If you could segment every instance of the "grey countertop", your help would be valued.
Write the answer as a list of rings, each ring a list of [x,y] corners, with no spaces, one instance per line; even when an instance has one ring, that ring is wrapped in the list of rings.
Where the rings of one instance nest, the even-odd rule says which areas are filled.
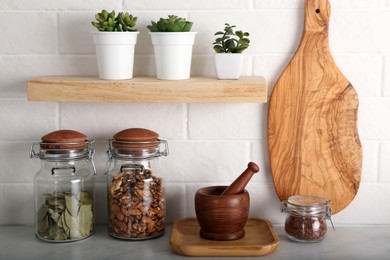
[[[226,257],[193,257],[181,256],[172,251],[169,242],[171,234],[171,225],[163,236],[155,239],[140,241],[123,241],[112,238],[107,234],[105,226],[97,226],[95,235],[85,240],[69,243],[48,243],[38,240],[34,234],[34,228],[31,224],[27,226],[0,226],[0,260],[25,259],[65,259],[69,260],[74,259],[92,260],[107,259],[157,259],[161,260],[168,259],[226,259]],[[255,257],[248,257],[248,259],[258,258],[265,259],[344,259],[367,259],[371,260],[382,259],[390,259],[390,226],[372,226],[336,227],[337,231],[329,230],[326,238],[322,242],[305,244],[289,241],[285,234],[282,226],[275,227],[280,240],[279,245],[275,252],[267,256]],[[243,257],[229,257],[228,260],[243,259]]]

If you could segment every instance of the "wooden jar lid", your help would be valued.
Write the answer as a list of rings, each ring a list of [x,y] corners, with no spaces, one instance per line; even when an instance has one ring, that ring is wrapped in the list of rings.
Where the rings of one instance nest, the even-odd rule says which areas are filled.
[[[58,130],[45,135],[41,138],[42,142],[40,146],[43,148],[54,149],[67,149],[82,148],[87,147],[87,136],[79,132],[72,130]]]
[[[113,136],[113,140],[112,144],[116,147],[133,148],[146,148],[159,146],[160,142],[158,139],[159,135],[155,132],[147,129],[141,128],[131,128],[120,131]]]

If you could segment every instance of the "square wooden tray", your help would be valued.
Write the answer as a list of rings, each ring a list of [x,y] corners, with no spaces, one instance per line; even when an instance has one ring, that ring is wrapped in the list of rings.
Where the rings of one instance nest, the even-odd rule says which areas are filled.
[[[269,254],[275,251],[279,243],[279,239],[271,223],[265,219],[253,218],[249,218],[244,228],[246,233],[244,237],[238,240],[230,241],[216,241],[204,239],[199,236],[200,227],[196,218],[187,218],[175,222],[172,229],[170,244],[173,250],[180,255],[191,256],[260,256]]]

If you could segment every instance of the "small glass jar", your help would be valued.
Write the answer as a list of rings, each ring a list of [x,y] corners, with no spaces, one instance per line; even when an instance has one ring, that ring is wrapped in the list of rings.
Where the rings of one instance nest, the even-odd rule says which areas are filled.
[[[60,130],[48,134],[42,137],[42,142],[38,143],[32,144],[29,157],[41,159],[41,168],[34,178],[35,215],[36,231],[36,237],[47,242],[68,242],[81,240],[91,236],[94,232],[94,207],[95,175],[96,173],[93,161],[94,150],[90,147],[93,140],[86,140],[86,136],[78,132],[70,130]],[[36,151],[36,146],[39,146],[39,152]]]
[[[325,238],[327,231],[327,219],[331,220],[331,213],[330,202],[324,198],[313,196],[300,196],[298,195],[289,197],[288,200],[282,201],[282,212],[287,213],[287,216],[285,222],[285,230],[289,239],[299,242],[318,242]]]
[[[158,139],[159,135],[152,131],[140,128],[131,128],[122,131],[116,134],[109,140],[108,159],[106,170],[107,179],[108,211],[108,232],[112,237],[129,240],[142,240],[157,237],[163,234],[165,230],[166,221],[165,198],[162,178],[157,175],[159,171],[159,157],[168,155],[168,145],[166,141]],[[164,150],[160,150],[160,144],[164,144]]]

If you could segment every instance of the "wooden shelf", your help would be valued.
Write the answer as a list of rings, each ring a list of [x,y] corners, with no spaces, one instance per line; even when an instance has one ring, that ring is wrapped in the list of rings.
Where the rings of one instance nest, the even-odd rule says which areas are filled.
[[[242,77],[237,80],[219,80],[215,78],[199,77],[194,77],[188,80],[176,81],[168,81],[147,77],[140,77],[129,80],[122,80],[118,81],[108,80],[102,80],[96,77],[87,77],[49,76],[30,79],[28,82],[28,100],[33,101],[68,102],[138,102],[149,103],[154,102],[177,103],[220,103],[224,102],[247,103],[263,103],[267,102],[267,92],[265,78],[256,76]]]

